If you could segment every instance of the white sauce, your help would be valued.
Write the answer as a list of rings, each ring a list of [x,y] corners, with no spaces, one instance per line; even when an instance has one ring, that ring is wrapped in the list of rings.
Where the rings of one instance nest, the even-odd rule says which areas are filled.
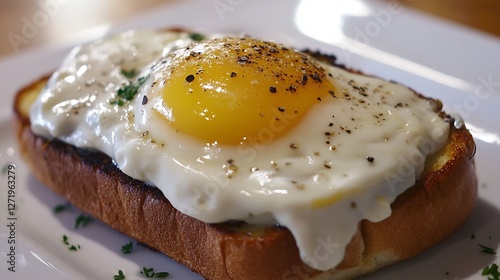
[[[447,139],[449,125],[434,112],[434,104],[424,99],[418,98],[406,87],[377,79],[358,75],[327,65],[322,65],[331,75],[330,82],[335,85],[337,98],[329,98],[317,106],[285,137],[272,140],[273,125],[266,130],[267,144],[239,147],[207,144],[176,132],[150,110],[159,101],[152,98],[144,105],[143,98],[158,89],[157,85],[169,77],[164,73],[170,62],[161,63],[163,56],[190,43],[189,34],[145,31],[134,31],[76,48],[53,76],[31,110],[32,129],[35,133],[50,138],[58,138],[75,146],[95,148],[109,155],[124,173],[157,186],[178,210],[207,223],[216,223],[231,220],[244,220],[250,223],[278,223],[288,228],[295,237],[303,260],[311,266],[320,270],[332,269],[343,259],[345,247],[355,233],[360,220],[380,221],[391,215],[390,203],[416,181],[422,172],[427,155],[439,150]],[[141,69],[133,81],[140,77],[149,77],[133,100],[124,102],[123,106],[109,104],[117,98],[116,91],[129,81],[121,70]]]

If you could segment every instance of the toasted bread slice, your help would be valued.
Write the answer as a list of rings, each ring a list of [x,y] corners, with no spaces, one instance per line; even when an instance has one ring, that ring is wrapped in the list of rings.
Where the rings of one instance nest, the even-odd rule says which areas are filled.
[[[475,147],[472,137],[465,127],[456,128],[451,125],[448,142],[442,150],[427,160],[424,173],[419,181],[396,199],[392,206],[393,211],[390,217],[378,223],[374,223],[364,220],[359,224],[357,232],[347,247],[345,258],[336,268],[326,272],[314,270],[302,262],[294,238],[286,228],[254,226],[243,223],[208,224],[187,216],[176,210],[158,189],[147,185],[124,174],[114,165],[109,157],[99,152],[83,150],[56,140],[50,140],[36,135],[30,130],[29,107],[46,84],[47,78],[43,78],[23,89],[17,94],[14,105],[17,138],[22,155],[37,178],[45,185],[81,209],[113,228],[167,255],[208,279],[350,279],[375,270],[395,262],[415,256],[448,236],[463,224],[473,208],[477,195],[477,181],[473,159]]]

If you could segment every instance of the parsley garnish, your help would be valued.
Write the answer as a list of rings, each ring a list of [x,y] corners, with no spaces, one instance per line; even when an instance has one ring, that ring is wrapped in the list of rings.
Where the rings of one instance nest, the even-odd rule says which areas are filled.
[[[137,72],[135,69],[127,70],[129,71],[122,69],[121,72],[122,75],[129,79],[131,79],[137,76],[138,73]]]
[[[131,253],[133,248],[133,244],[131,240],[130,242],[129,242],[122,246],[121,250],[123,254],[129,254]]]
[[[118,274],[113,276],[113,279],[116,280],[121,280],[125,279],[125,275],[124,275],[122,270],[118,270]]]
[[[477,245],[479,246],[483,249],[480,251],[488,254],[496,254],[496,251],[492,248],[479,244]]]
[[[118,94],[118,98],[109,102],[111,105],[118,104],[118,106],[123,106],[124,103],[125,105],[125,101],[129,101],[133,99],[140,87],[146,82],[149,77],[149,75],[144,77],[140,77],[137,81],[128,84],[118,89],[116,92]]]
[[[74,228],[76,229],[81,226],[83,227],[87,225],[92,219],[92,217],[90,216],[86,216],[82,214],[80,214],[76,219]]]
[[[80,245],[74,246],[76,245],[71,245],[68,249],[71,251],[76,251],[81,248]]]
[[[71,251],[76,251],[80,249],[81,248],[80,245],[76,245],[76,246],[72,244],[69,243],[69,238],[65,235],[63,235],[63,243],[69,247],[67,248]]]
[[[63,235],[63,242],[65,245],[69,245],[68,238],[66,235]]]
[[[198,42],[203,40],[205,37],[205,36],[199,33],[192,33],[189,35],[190,39],[191,39]]]
[[[483,270],[481,275],[486,276],[488,276],[488,280],[500,280],[500,273],[498,269],[498,264],[494,263],[490,265],[492,266],[486,266]]]
[[[71,204],[67,203],[68,204],[61,204],[54,207],[53,210],[54,213],[59,213],[71,207]]]
[[[149,268],[143,267],[143,271],[141,271],[141,274],[148,278],[165,278],[170,274],[167,272],[154,272],[154,270],[153,268]]]

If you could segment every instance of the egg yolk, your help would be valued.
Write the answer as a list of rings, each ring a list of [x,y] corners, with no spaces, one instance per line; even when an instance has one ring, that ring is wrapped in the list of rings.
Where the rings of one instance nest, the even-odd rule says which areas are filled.
[[[255,142],[265,142],[279,138],[295,127],[298,123],[314,105],[334,92],[334,87],[326,78],[324,71],[320,68],[306,55],[278,44],[249,38],[224,38],[202,42],[198,42],[175,54],[170,67],[170,72],[162,90],[162,97],[165,114],[160,113],[176,131],[182,132],[207,142],[234,145]]]

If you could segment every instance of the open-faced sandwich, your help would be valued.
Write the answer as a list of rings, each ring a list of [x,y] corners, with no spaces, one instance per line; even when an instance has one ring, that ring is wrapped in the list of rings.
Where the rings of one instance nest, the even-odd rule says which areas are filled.
[[[444,113],[440,102],[423,96],[403,85],[373,77],[337,64],[335,57],[308,51],[301,52],[280,44],[249,37],[229,37],[194,34],[180,30],[135,30],[76,47],[52,75],[35,82],[20,91],[15,101],[18,141],[24,158],[40,181],[79,208],[117,230],[167,255],[208,279],[349,279],[416,255],[444,239],[462,225],[476,203],[477,181],[473,159],[475,144],[463,122]]]

